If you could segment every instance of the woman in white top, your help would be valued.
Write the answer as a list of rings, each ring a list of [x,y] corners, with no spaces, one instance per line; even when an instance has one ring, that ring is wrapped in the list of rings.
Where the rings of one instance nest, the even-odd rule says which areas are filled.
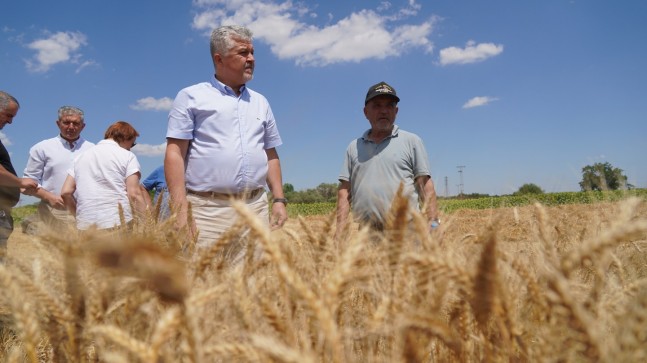
[[[135,145],[136,137],[140,135],[130,124],[124,121],[117,121],[106,130],[104,139],[91,148],[85,151],[74,160],[73,166],[70,170],[61,191],[61,195],[67,208],[75,217],[78,230],[86,230],[94,226],[99,229],[107,229],[120,227],[119,204],[123,208],[124,219],[127,224],[133,220],[133,210],[136,216],[142,216],[150,206],[150,198],[145,197],[140,184],[140,165],[136,157],[130,150]]]

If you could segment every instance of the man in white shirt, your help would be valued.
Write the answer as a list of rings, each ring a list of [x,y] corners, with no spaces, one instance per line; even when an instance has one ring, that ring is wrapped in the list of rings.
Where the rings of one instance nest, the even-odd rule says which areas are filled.
[[[34,145],[30,150],[29,159],[23,173],[23,177],[35,180],[39,185],[37,192],[32,195],[41,199],[38,209],[38,217],[46,226],[56,229],[62,228],[69,224],[73,225],[74,219],[65,208],[60,192],[67,175],[67,170],[71,168],[74,158],[85,150],[91,148],[94,144],[82,138],[81,133],[85,126],[84,119],[84,112],[79,108],[72,106],[61,106],[58,111],[58,117],[56,124],[60,131],[58,136],[44,140]],[[26,233],[36,233],[35,228],[28,227],[23,224],[23,228]]]
[[[237,221],[237,214],[231,204],[232,199],[243,200],[251,210],[257,214],[262,222],[273,229],[281,227],[287,219],[286,202],[282,188],[281,166],[276,148],[282,144],[278,129],[268,101],[263,95],[248,88],[245,84],[252,79],[255,62],[251,31],[241,26],[223,26],[213,30],[211,38],[211,55],[215,70],[208,81],[182,89],[176,97],[169,115],[165,161],[165,175],[172,201],[177,211],[177,228],[188,226],[191,232],[199,232],[198,247],[209,247]],[[231,250],[227,255],[241,255],[241,246],[236,241]],[[274,198],[270,212],[265,187],[270,189]],[[193,221],[187,221],[189,202],[192,207]]]

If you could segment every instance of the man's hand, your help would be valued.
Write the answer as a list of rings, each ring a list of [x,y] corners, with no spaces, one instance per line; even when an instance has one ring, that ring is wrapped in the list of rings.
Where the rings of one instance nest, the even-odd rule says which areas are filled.
[[[45,198],[48,204],[53,208],[59,210],[65,210],[66,208],[63,200],[61,196],[59,195],[50,194],[49,196]]]
[[[38,189],[38,183],[34,180],[30,178],[19,178],[20,182],[20,184],[21,192],[28,195],[32,195],[36,193]]]
[[[288,219],[286,205],[282,202],[277,202],[272,204],[272,210],[270,222],[270,226],[272,230],[275,230],[282,227],[287,220]]]

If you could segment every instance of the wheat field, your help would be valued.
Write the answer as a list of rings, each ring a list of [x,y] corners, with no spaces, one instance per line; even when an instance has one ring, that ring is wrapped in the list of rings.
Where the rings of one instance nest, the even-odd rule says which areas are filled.
[[[252,229],[242,240],[248,247],[244,261],[233,267],[222,256],[224,246],[242,233],[238,226],[207,250],[195,251],[170,224],[154,224],[152,218],[135,226],[132,234],[54,233],[37,238],[15,231],[10,240],[7,263],[0,265],[0,362],[523,362],[639,362],[647,360],[647,202],[634,197],[620,202],[546,207],[540,205],[486,210],[462,210],[443,216],[443,226],[429,234],[420,215],[407,225],[404,211],[395,209],[392,232],[378,236],[352,225],[345,239],[335,242],[333,215],[292,219],[280,230],[269,232],[242,206],[238,207],[244,225]]]

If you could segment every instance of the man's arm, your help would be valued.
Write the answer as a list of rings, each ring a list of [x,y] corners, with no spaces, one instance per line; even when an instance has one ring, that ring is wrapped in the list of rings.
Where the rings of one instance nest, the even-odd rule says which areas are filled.
[[[24,194],[34,196],[40,199],[45,201],[53,208],[61,210],[66,210],[65,205],[63,200],[61,196],[53,193],[41,187],[36,190],[35,193],[30,193],[25,190]]]
[[[45,162],[41,156],[38,146],[34,146],[30,151],[28,161],[23,173],[23,177],[33,179],[38,183],[42,183],[42,179],[45,166]],[[24,194],[34,196],[45,201],[53,208],[61,210],[65,210],[65,206],[63,200],[59,194],[55,194],[61,191],[49,191],[41,187],[40,187],[34,192],[25,191]]]
[[[147,190],[145,186],[141,184],[140,185],[141,192],[145,200],[146,204],[152,207],[153,206],[152,201],[149,190]]]
[[[350,211],[351,196],[350,187],[351,185],[349,181],[340,180],[338,191],[336,213],[336,219],[337,223],[336,226],[335,239],[340,240],[338,239],[342,237],[342,233],[345,233],[346,227],[348,223],[348,218]]]
[[[416,184],[421,200],[426,208],[426,213],[430,226],[432,222],[439,220],[439,215],[437,203],[437,197],[433,181],[429,175],[423,175],[425,176],[420,176],[415,179]]]
[[[278,154],[275,148],[266,149],[266,153],[268,158],[268,166],[267,183],[274,198],[284,198],[284,193],[282,187],[282,174],[280,162]],[[288,218],[286,206],[284,203],[278,202],[277,203],[273,203],[270,224],[272,229],[274,229],[282,227]]]
[[[179,229],[187,226],[188,204],[186,197],[185,170],[185,160],[190,140],[167,138],[167,144],[164,162],[165,176],[173,208],[173,212],[177,213],[176,226]],[[190,231],[193,237],[195,234],[195,226],[192,220]]]
[[[76,201],[73,195],[76,189],[76,184],[74,178],[70,175],[68,175],[62,187],[61,192],[61,196],[64,202],[66,209],[74,216],[76,216]]]
[[[30,195],[30,193],[35,194],[38,187],[38,183],[34,180],[29,178],[20,178],[16,176],[4,168],[5,167],[0,166],[0,185],[12,187],[16,187],[20,188],[23,193]]]

